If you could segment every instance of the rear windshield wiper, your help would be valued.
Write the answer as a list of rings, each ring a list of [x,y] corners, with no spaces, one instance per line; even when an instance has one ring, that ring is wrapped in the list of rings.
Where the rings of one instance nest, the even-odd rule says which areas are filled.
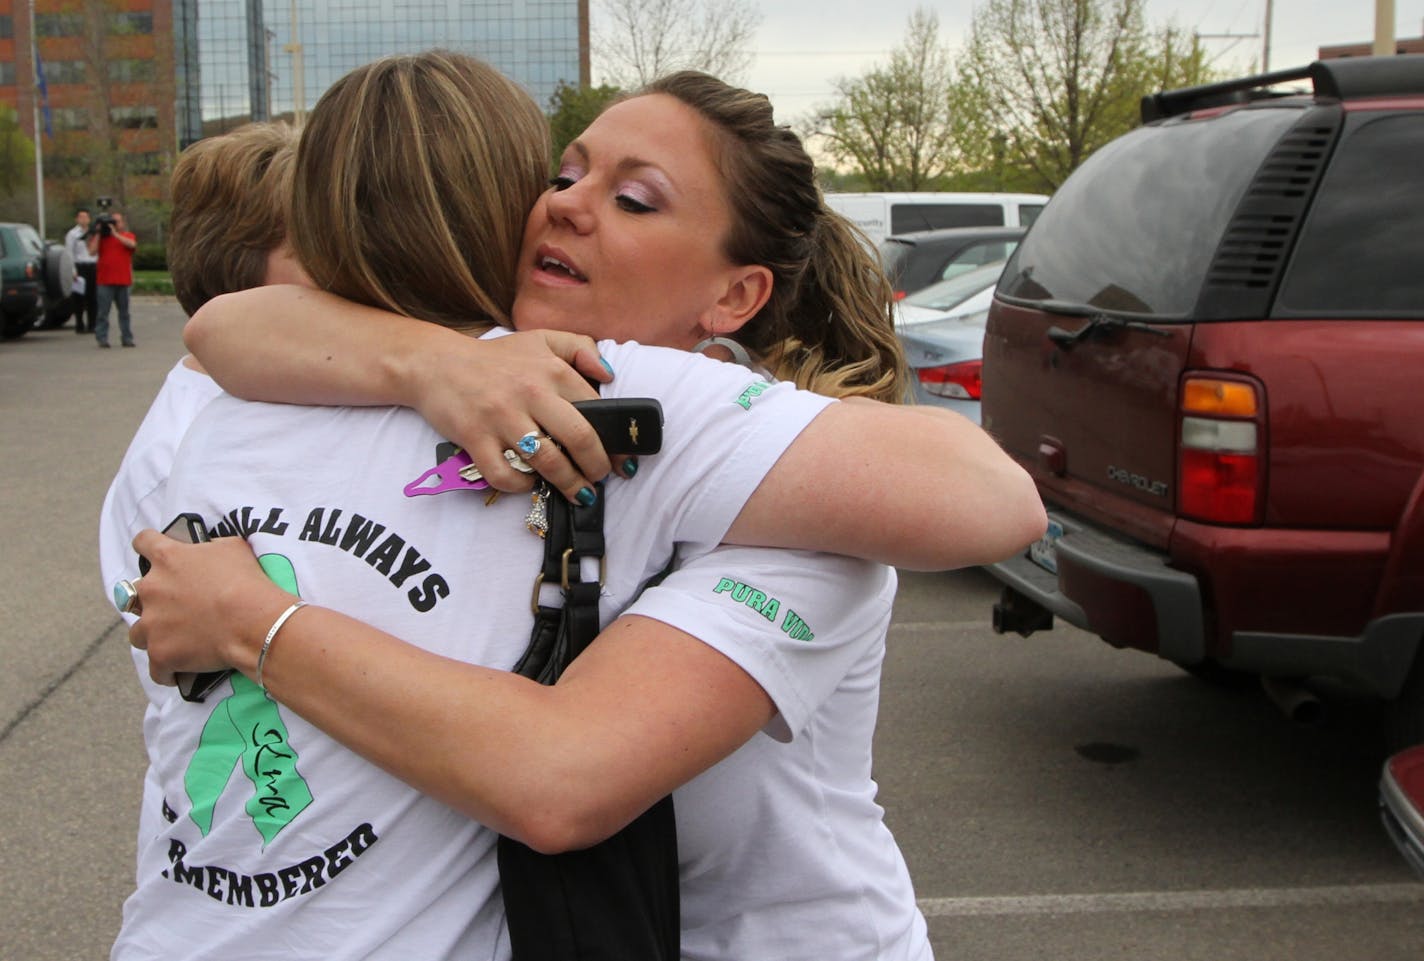
[[[1132,321],[1103,313],[1088,305],[1059,301],[1044,301],[1039,306],[1047,312],[1070,316],[1081,316],[1089,318],[1078,330],[1070,331],[1056,325],[1049,328],[1046,334],[1057,346],[1065,350],[1070,349],[1080,341],[1100,338],[1124,329],[1140,330],[1160,336],[1171,336],[1170,332],[1141,321]]]

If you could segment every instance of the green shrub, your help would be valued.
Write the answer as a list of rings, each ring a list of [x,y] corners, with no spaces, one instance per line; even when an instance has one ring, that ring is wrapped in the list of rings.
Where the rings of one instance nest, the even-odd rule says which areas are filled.
[[[134,294],[146,294],[173,295],[174,291],[171,279],[166,271],[160,271],[135,269],[134,273],[133,284],[131,289]]]
[[[162,243],[146,243],[140,242],[137,246],[134,254],[133,267],[138,270],[147,270],[166,271],[167,267],[166,256],[166,246]]]

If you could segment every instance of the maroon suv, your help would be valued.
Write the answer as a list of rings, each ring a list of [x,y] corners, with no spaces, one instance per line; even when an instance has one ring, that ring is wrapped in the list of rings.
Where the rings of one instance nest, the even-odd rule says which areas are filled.
[[[1286,683],[1327,675],[1396,701],[1403,739],[1424,738],[1424,505],[1424,55],[1323,61],[1305,68],[1151,96],[1143,102],[1143,125],[1099,150],[1058,190],[1004,269],[984,344],[983,424],[1033,475],[1050,511],[1049,533],[1033,549],[990,569],[1006,588],[995,610],[995,629],[1028,634],[1060,617],[1118,646],[1151,652],[1195,671],[1241,670]]]

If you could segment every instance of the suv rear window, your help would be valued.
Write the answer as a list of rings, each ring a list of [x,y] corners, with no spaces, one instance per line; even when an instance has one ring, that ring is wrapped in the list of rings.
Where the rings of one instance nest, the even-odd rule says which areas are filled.
[[[1424,207],[1424,114],[1350,114],[1341,141],[1307,218],[1283,283],[1274,315],[1278,317],[1419,317],[1424,316],[1424,231],[1420,220]]]
[[[1006,267],[997,291],[1005,299],[1021,301],[1052,300],[1165,319],[1184,317],[1195,307],[1206,273],[1228,221],[1264,158],[1300,115],[1300,108],[1273,107],[1241,110],[1206,120],[1185,119],[1137,129],[1100,149],[1055,194]]]
[[[35,230],[22,224],[17,230],[18,237],[26,252],[33,256],[43,255],[44,250],[44,243]]]

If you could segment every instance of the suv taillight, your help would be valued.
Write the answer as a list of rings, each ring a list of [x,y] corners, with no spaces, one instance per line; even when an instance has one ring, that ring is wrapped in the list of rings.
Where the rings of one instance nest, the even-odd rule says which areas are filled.
[[[1263,390],[1254,382],[1188,374],[1182,381],[1179,466],[1178,513],[1191,518],[1214,523],[1246,524],[1258,521],[1264,491]]]
[[[924,390],[933,396],[961,399],[980,399],[982,392],[982,358],[943,366],[916,369],[915,374]]]

